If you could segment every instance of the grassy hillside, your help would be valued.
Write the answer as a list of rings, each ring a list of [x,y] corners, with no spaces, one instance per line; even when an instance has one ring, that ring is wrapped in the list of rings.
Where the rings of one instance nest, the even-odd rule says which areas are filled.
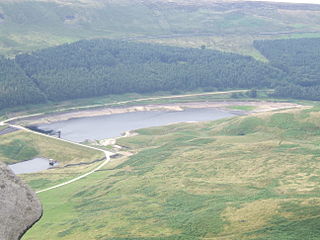
[[[318,239],[320,233],[318,228],[320,199],[319,180],[319,146],[320,136],[319,107],[308,110],[300,110],[258,114],[254,116],[240,117],[208,123],[188,124],[181,124],[158,128],[144,129],[138,131],[140,135],[122,139],[119,143],[138,153],[127,159],[119,159],[95,174],[76,183],[40,195],[44,208],[44,217],[23,239],[160,239],[313,239]],[[35,189],[43,187],[32,181],[29,176],[28,180]],[[47,179],[54,177],[48,173]]]
[[[23,52],[83,39],[102,37],[142,41],[153,41],[171,45],[199,47],[205,45],[210,48],[250,55],[264,59],[252,46],[252,40],[257,39],[267,39],[272,38],[305,36],[309,34],[319,36],[320,27],[318,17],[320,13],[320,5],[298,5],[255,2],[243,2],[231,3],[218,1],[190,1],[186,2],[180,1],[130,1],[126,0],[118,1],[104,0],[106,1],[89,0],[75,1],[71,0],[57,1],[52,0],[44,1],[33,0],[29,1],[24,0],[16,1],[7,0],[0,3],[0,53],[11,56]]]
[[[103,153],[95,150],[88,149],[72,144],[60,141],[52,138],[46,137],[28,132],[21,131],[17,131],[9,134],[1,135],[0,138],[0,161],[10,164],[22,161],[29,160],[35,157],[43,157],[55,159],[63,165],[71,163],[86,162],[92,161],[100,158],[104,157]]]
[[[0,161],[8,164],[12,164],[38,157],[43,157],[58,161],[60,167],[70,164],[85,162],[90,162],[98,159],[102,159],[104,155],[102,152],[68,143],[40,135],[22,131],[18,131],[12,133],[0,136]],[[53,170],[30,174],[26,174],[22,177],[35,187],[38,186],[42,188],[46,188],[72,179],[90,171],[97,166],[99,162],[95,164],[73,167],[71,172],[68,168],[55,169],[53,173],[52,171]],[[48,173],[51,178],[48,178]]]

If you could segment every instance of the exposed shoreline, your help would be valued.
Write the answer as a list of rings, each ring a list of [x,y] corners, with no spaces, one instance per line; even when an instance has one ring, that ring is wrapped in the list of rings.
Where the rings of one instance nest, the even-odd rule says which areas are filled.
[[[300,108],[304,106],[298,104],[286,102],[276,102],[258,101],[254,102],[254,101],[247,102],[243,101],[238,101],[212,102],[206,101],[208,102],[193,102],[183,103],[161,104],[157,104],[141,105],[126,107],[105,107],[95,108],[84,110],[75,110],[70,112],[60,113],[45,114],[45,115],[30,117],[18,120],[20,124],[27,125],[33,124],[33,125],[50,123],[55,122],[64,121],[77,118],[92,117],[109,115],[127,113],[131,112],[152,111],[182,111],[188,108],[213,108],[222,110],[227,111],[233,113],[237,115],[241,115],[250,113],[254,113],[271,111],[285,109]],[[254,107],[254,110],[250,111],[239,110],[230,108],[234,106],[250,106]]]

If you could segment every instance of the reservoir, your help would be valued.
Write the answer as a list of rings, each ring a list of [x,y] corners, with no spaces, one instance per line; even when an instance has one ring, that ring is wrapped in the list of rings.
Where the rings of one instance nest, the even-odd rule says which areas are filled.
[[[8,167],[16,174],[34,173],[45,170],[49,169],[51,167],[49,163],[49,160],[44,158],[34,158],[34,159],[10,165]]]
[[[189,108],[182,111],[141,111],[117,114],[89,117],[84,117],[46,124],[41,124],[37,126],[41,129],[48,130],[61,131],[61,138],[76,142],[82,142],[86,140],[99,140],[107,138],[112,138],[120,136],[124,132],[143,128],[166,125],[168,124],[181,122],[202,121],[206,121],[215,120],[223,118],[235,116],[235,115],[229,112],[213,108]]]

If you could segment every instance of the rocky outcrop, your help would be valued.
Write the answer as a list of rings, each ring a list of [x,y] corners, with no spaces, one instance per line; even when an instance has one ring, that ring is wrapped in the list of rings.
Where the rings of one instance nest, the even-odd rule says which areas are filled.
[[[20,180],[20,178],[13,174],[11,170],[8,169],[6,165],[0,162],[0,240],[16,240],[20,239],[25,232],[36,222],[41,218],[42,214],[42,208],[40,202],[33,191],[25,184]]]

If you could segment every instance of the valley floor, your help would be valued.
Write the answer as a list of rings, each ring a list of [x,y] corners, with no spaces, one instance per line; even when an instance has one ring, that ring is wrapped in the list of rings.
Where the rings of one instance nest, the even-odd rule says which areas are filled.
[[[44,205],[44,217],[23,239],[27,239],[214,239],[318,239],[319,234],[317,224],[319,220],[320,192],[318,188],[318,177],[320,166],[318,161],[320,126],[318,119],[319,112],[318,108],[308,109],[284,110],[239,117],[207,123],[177,124],[164,127],[138,130],[139,135],[117,140],[119,145],[126,146],[135,155],[114,160],[93,175],[57,190],[42,193],[39,195]],[[32,177],[25,178],[36,188]],[[43,179],[50,179],[50,175],[46,175]]]
[[[203,123],[187,123],[137,130],[138,134],[117,139],[115,143],[129,154],[112,160],[97,170],[100,163],[52,170],[20,176],[36,191],[69,181],[89,172],[93,173],[84,178],[59,188],[39,193],[44,209],[44,217],[24,236],[24,240],[43,239],[169,239],[317,239],[320,234],[318,224],[320,219],[319,160],[320,125],[319,118],[320,108],[288,103],[244,102],[224,103],[221,107],[233,110],[252,111],[250,115]],[[9,155],[9,149],[0,152],[0,158],[8,162],[18,161],[34,151],[41,151],[41,155],[59,159],[65,163],[93,160],[102,156],[100,152],[65,143],[28,132],[19,131],[0,136],[2,146],[10,146],[15,142],[22,143],[27,151],[23,151],[16,155]]]

